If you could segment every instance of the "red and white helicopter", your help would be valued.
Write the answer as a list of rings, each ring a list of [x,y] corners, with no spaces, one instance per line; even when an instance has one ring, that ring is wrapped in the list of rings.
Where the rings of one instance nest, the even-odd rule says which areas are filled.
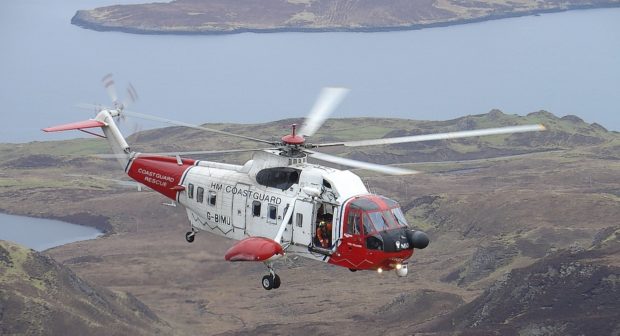
[[[262,278],[262,286],[267,290],[280,287],[280,278],[275,272],[273,262],[287,253],[293,253],[309,258],[348,268],[352,271],[363,270],[394,271],[401,278],[408,274],[407,260],[412,256],[414,248],[423,249],[430,243],[426,233],[410,229],[398,203],[386,197],[370,193],[360,178],[350,171],[336,169],[307,162],[308,157],[345,166],[396,175],[417,173],[407,169],[353,160],[318,152],[316,148],[342,146],[370,146],[545,130],[543,125],[528,125],[379,139],[315,144],[305,140],[316,132],[348,92],[343,88],[324,88],[311,112],[299,130],[293,124],[291,133],[276,141],[269,141],[129,111],[117,98],[110,74],[103,79],[113,102],[113,107],[100,108],[94,119],[42,129],[47,132],[77,130],[105,137],[122,167],[131,178],[171,199],[186,209],[191,228],[185,237],[188,242],[194,242],[196,233],[202,230],[239,241],[226,252],[225,260],[264,262],[270,273]],[[175,153],[146,154],[133,151],[119,130],[114,119],[125,115],[184,126],[266,144],[267,148],[253,149],[253,158],[242,165],[238,165],[184,158],[179,155],[239,152],[248,150],[223,150]],[[131,85],[128,90],[129,102],[137,97]],[[91,128],[100,128],[104,135],[91,132]]]

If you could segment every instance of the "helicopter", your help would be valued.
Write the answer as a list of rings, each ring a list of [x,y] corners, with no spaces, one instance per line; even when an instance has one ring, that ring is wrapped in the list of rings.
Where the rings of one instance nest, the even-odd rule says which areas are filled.
[[[126,110],[127,106],[137,98],[136,90],[129,84],[126,101],[118,101],[112,76],[108,75],[102,80],[113,103],[111,107],[95,106],[97,113],[94,119],[45,128],[45,132],[77,130],[106,139],[116,159],[129,177],[168,198],[186,210],[190,228],[185,235],[186,242],[193,243],[198,232],[204,231],[238,241],[224,254],[224,259],[231,262],[248,261],[264,263],[268,271],[260,283],[265,290],[280,288],[281,280],[274,267],[274,262],[289,253],[346,268],[352,271],[367,270],[381,272],[394,270],[397,276],[404,277],[408,275],[408,261],[416,249],[425,249],[430,242],[426,233],[410,228],[398,202],[387,197],[370,193],[361,178],[349,170],[342,170],[308,162],[308,157],[343,166],[393,175],[417,174],[414,170],[344,158],[318,151],[322,148],[344,146],[350,147],[382,145],[546,130],[543,125],[525,125],[389,138],[325,143],[308,142],[347,94],[348,89],[337,87],[324,88],[301,127],[293,123],[290,132],[276,142]],[[116,122],[126,116],[140,118],[196,129],[260,143],[262,148],[163,153],[142,153],[134,151],[127,143]],[[186,158],[193,155],[232,153],[253,151],[253,157],[242,165]],[[93,132],[98,127],[104,134]]]

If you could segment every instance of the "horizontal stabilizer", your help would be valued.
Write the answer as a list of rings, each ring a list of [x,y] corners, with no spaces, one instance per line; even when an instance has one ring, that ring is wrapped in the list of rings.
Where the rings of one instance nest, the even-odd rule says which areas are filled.
[[[102,127],[107,125],[101,121],[93,120],[88,120],[66,124],[50,127],[42,129],[43,131],[48,132],[54,132],[70,130],[78,130],[91,128]]]
[[[261,237],[250,237],[240,241],[230,248],[225,255],[225,260],[230,261],[264,261],[276,255],[284,255],[284,251],[281,245],[272,239]]]

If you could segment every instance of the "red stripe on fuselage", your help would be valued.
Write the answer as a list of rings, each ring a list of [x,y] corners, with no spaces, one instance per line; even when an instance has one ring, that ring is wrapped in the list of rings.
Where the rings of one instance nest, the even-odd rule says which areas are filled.
[[[157,156],[139,157],[133,159],[127,174],[132,178],[138,182],[176,201],[176,196],[179,188],[174,188],[180,184],[183,173],[195,164],[195,160],[187,159],[181,159],[181,165],[178,164],[177,159],[172,157]]]

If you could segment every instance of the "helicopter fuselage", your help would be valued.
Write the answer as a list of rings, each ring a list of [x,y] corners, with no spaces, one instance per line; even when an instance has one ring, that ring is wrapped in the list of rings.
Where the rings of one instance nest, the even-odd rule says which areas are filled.
[[[401,210],[397,203],[383,197],[370,194],[360,178],[351,172],[308,163],[299,158],[292,164],[288,165],[290,158],[283,158],[268,152],[259,152],[243,166],[168,157],[135,155],[128,164],[126,171],[130,177],[174,200],[186,209],[192,231],[205,231],[236,240],[242,240],[249,237],[264,237],[274,239],[282,229],[281,242],[287,252],[356,270],[367,269],[387,270],[401,267],[414,251],[407,239],[404,215],[397,220],[393,212]],[[327,218],[329,222],[326,228],[321,227],[321,221]],[[359,203],[365,200],[367,209],[361,209]],[[383,221],[379,228],[371,222],[376,221]],[[282,223],[292,206],[287,223]]]

